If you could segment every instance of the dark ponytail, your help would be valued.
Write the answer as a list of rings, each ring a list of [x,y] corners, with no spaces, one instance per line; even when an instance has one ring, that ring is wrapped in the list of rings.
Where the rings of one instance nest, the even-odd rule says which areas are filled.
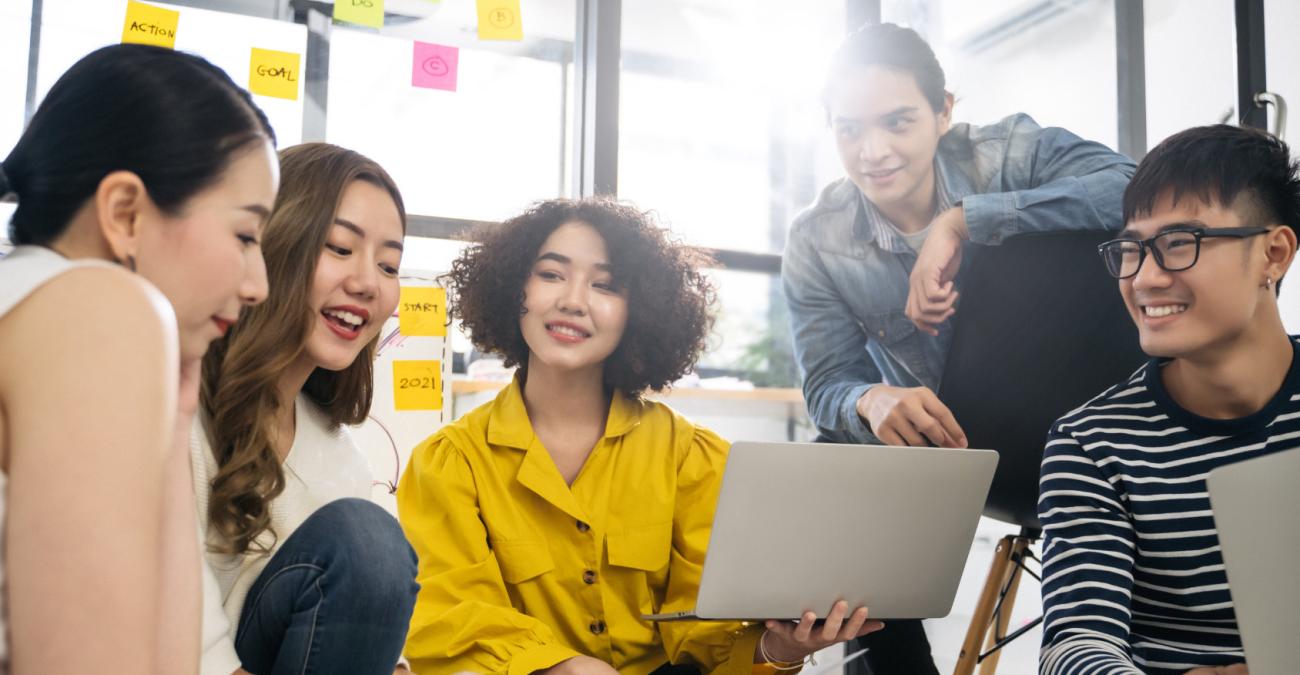
[[[94,51],[73,65],[52,87],[11,153],[0,165],[8,184],[0,193],[12,191],[18,195],[18,206],[12,218],[10,238],[16,244],[47,245],[64,233],[73,215],[94,194],[105,175],[122,169],[140,176],[153,202],[165,212],[175,213],[187,199],[216,182],[235,153],[259,140],[275,142],[267,117],[224,72],[198,56],[146,45],[114,45]]]

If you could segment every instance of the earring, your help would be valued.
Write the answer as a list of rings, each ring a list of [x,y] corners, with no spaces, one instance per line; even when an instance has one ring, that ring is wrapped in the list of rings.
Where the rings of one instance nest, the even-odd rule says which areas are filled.
[[[1266,281],[1265,288],[1267,289],[1271,289],[1273,284],[1273,280],[1270,275],[1269,277],[1266,277]]]

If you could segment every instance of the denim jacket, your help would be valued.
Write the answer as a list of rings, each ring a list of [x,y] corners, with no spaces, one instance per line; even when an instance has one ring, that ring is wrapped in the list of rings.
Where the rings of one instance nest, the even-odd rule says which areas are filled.
[[[951,322],[943,323],[936,338],[920,332],[904,314],[915,253],[904,246],[883,247],[861,213],[868,206],[858,187],[844,177],[826,186],[815,203],[794,220],[784,254],[782,273],[785,296],[790,308],[795,350],[810,417],[825,439],[840,442],[879,442],[856,412],[856,401],[875,384],[937,389],[951,338]],[[991,246],[1020,233],[1072,230],[1120,229],[1122,194],[1136,167],[1132,160],[1060,128],[1042,128],[1027,115],[1016,114],[988,127],[955,124],[940,140],[936,156],[936,174],[954,204],[962,205],[972,242]]]

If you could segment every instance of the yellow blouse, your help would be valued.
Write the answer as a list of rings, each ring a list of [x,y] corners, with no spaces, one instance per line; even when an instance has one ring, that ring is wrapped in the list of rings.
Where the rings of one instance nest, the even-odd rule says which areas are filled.
[[[400,521],[419,558],[420,589],[404,652],[419,675],[459,672],[527,674],[581,654],[600,658],[625,675],[646,675],[667,662],[698,664],[705,673],[742,675],[771,672],[751,662],[762,625],[712,622],[647,623],[640,615],[693,608],[729,444],[712,432],[692,424],[663,404],[614,396],[603,435],[570,487],[532,430],[517,379],[495,398],[429,438],[415,449],[397,490]]]

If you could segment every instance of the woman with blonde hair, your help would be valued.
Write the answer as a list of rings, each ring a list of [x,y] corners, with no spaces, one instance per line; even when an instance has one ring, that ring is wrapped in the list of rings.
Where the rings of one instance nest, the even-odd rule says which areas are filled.
[[[372,399],[374,358],[380,329],[397,307],[405,215],[399,189],[379,165],[357,153],[321,142],[292,147],[279,154],[282,185],[263,238],[270,293],[267,303],[246,311],[235,328],[204,359],[201,420],[196,421],[191,448],[199,520],[206,537],[207,577],[203,669],[204,675],[304,673],[385,674],[395,671],[415,594],[415,558],[395,519],[367,499],[372,485],[371,470],[346,429],[367,419]]]

